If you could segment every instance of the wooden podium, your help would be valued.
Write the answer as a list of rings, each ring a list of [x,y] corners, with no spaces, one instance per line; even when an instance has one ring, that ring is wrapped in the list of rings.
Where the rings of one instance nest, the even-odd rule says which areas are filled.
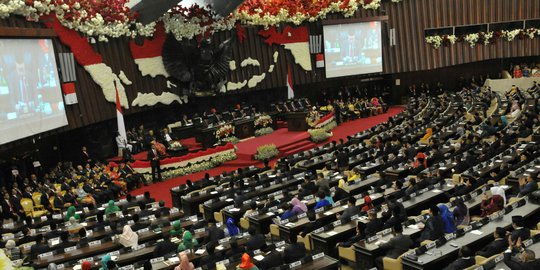
[[[308,126],[306,120],[307,112],[292,112],[284,115],[285,120],[286,119],[289,131],[306,131],[308,130]]]

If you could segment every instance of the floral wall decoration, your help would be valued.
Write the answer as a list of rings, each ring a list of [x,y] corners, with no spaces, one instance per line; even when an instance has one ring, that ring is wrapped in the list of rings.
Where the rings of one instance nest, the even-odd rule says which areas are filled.
[[[471,33],[464,35],[460,36],[452,35],[437,35],[429,36],[425,37],[426,43],[431,45],[433,48],[437,49],[443,46],[447,46],[455,44],[457,42],[466,42],[470,47],[474,47],[477,45],[486,45],[493,44],[497,42],[497,40],[502,39],[510,42],[517,38],[522,40],[527,38],[529,39],[533,39],[540,36],[540,28],[530,28],[526,29],[519,29],[496,31],[483,32]]]
[[[129,108],[129,105],[124,87],[118,75],[113,72],[111,68],[104,63],[101,55],[95,52],[89,43],[87,39],[83,38],[75,31],[67,28],[62,25],[56,17],[49,15],[41,18],[42,20],[48,28],[54,29],[62,43],[67,45],[72,51],[77,62],[89,73],[92,78],[101,88],[106,100],[112,103],[116,103],[116,88],[117,88],[122,107]],[[115,89],[115,81],[117,86]]]
[[[142,45],[137,45],[134,40],[131,40],[129,44],[131,52],[135,62],[138,66],[139,70],[143,76],[148,76],[155,77],[159,75],[166,77],[169,77],[169,75],[165,69],[161,55],[162,51],[163,45],[166,39],[166,35],[165,30],[163,24],[156,24],[156,29],[151,40],[145,39]]]
[[[290,50],[294,58],[296,63],[300,65],[304,70],[308,71],[312,71],[311,59],[309,51],[309,35],[308,30],[306,26],[298,27],[294,28],[287,25],[280,34],[277,30],[275,26],[268,29],[260,30],[258,34],[266,38],[265,43],[271,46],[271,45],[276,44],[283,45],[285,49]]]
[[[245,87],[247,85],[249,89],[255,87],[266,78],[266,73],[263,72],[260,74],[253,75],[253,76],[247,80],[244,80],[240,82],[227,82],[226,86],[226,90],[221,92],[229,91],[238,90]],[[241,62],[241,67],[245,67],[249,65],[260,67],[259,60],[249,57]],[[271,73],[273,72],[278,59],[279,53],[277,50],[273,55],[274,64],[269,65],[267,72]],[[233,60],[229,62],[229,66],[232,71],[236,70],[236,62]]]
[[[148,93],[144,93],[138,92],[137,97],[133,100],[131,105],[140,107],[145,106],[153,106],[159,103],[166,104],[164,105],[169,105],[176,101],[180,104],[188,103],[188,97],[184,96],[180,97],[179,95],[169,92],[163,92],[162,94],[158,95],[152,92]]]

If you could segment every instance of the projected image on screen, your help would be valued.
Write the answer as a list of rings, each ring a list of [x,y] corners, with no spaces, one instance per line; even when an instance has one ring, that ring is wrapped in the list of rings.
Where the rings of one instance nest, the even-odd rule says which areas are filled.
[[[53,46],[51,39],[0,39],[0,134],[0,144],[37,134],[52,129],[67,125],[67,123],[57,70]]]
[[[382,57],[381,26],[379,21],[360,23],[330,25],[323,26],[326,78],[382,72]]]

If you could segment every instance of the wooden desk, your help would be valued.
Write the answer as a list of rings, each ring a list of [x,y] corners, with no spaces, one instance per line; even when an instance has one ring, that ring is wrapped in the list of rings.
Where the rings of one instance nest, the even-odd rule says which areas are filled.
[[[287,122],[288,127],[288,131],[306,131],[308,130],[308,126],[306,120],[307,112],[290,112],[282,115]]]

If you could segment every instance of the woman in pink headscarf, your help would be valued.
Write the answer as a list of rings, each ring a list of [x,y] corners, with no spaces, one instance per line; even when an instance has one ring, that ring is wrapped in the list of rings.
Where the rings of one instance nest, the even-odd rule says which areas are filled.
[[[193,270],[194,268],[194,267],[193,263],[189,262],[189,259],[186,252],[182,252],[178,254],[178,256],[180,259],[180,264],[177,266],[176,266],[174,270]]]
[[[373,97],[371,100],[371,102],[372,106],[376,108],[378,114],[382,114],[383,113],[383,109],[382,106],[377,97]]]
[[[307,206],[297,198],[296,197],[292,199],[290,203],[291,203],[292,207],[293,205],[292,212],[295,214],[301,214],[307,212]]]

